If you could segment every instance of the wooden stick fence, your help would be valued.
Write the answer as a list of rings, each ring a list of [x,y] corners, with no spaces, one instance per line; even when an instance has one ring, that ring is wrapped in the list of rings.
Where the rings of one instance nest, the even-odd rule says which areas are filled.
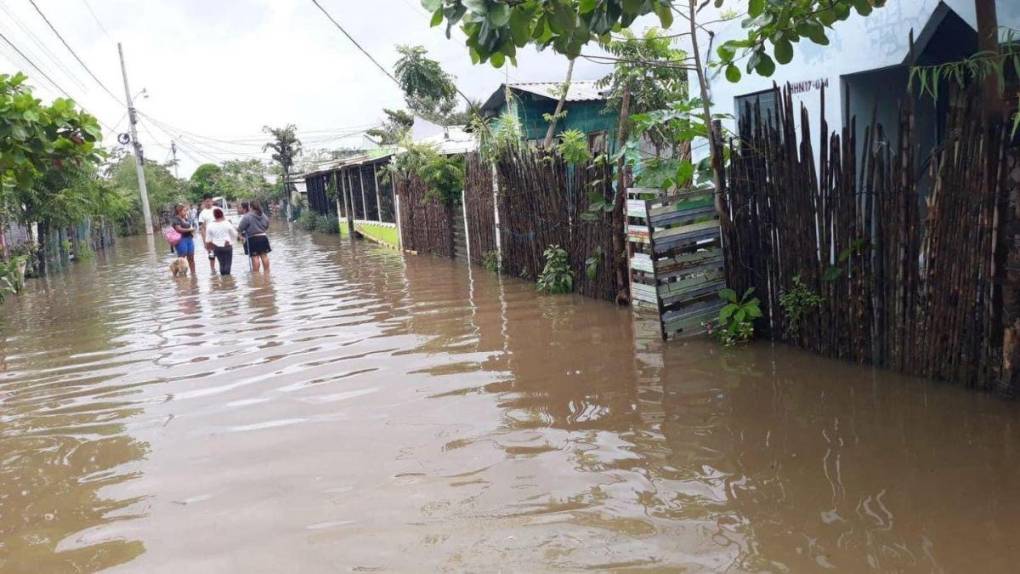
[[[492,172],[491,166],[482,160],[478,153],[468,153],[466,159],[466,171],[464,195],[464,209],[470,247],[471,263],[477,265],[483,265],[488,253],[493,258],[497,250],[496,239],[496,228],[494,214],[494,196]]]
[[[454,247],[452,218],[458,215],[461,211],[427,196],[427,186],[417,176],[403,177],[393,176],[395,187],[401,199],[400,219],[401,241],[404,249],[423,254],[430,254],[453,258],[454,254]]]
[[[977,108],[961,97],[949,119],[945,142],[932,157],[929,182],[921,174],[912,108],[903,107],[893,139],[874,121],[863,130],[863,142],[855,141],[855,119],[838,134],[830,134],[823,115],[819,159],[816,167],[806,109],[801,108],[797,130],[790,89],[776,95],[781,104],[777,118],[764,115],[760,109],[745,108],[740,139],[730,143],[731,162],[727,172],[727,199],[733,224],[724,229],[728,284],[740,291],[755,286],[766,314],[761,323],[773,336],[828,356],[896,369],[903,372],[982,387],[994,386],[1001,362],[1002,306],[993,304],[1002,282],[994,276],[997,244],[996,221],[1006,216],[1002,209],[1009,191],[1005,174],[1003,127],[988,127]],[[794,290],[795,276],[822,300],[794,326],[782,308],[779,297]]]
[[[622,253],[613,253],[612,232],[623,233],[622,229],[613,230],[609,213],[598,213],[591,219],[581,216],[588,211],[592,194],[610,202],[613,196],[611,165],[606,162],[593,161],[580,165],[569,165],[556,153],[526,149],[507,150],[496,163],[498,184],[497,205],[503,271],[510,275],[534,281],[544,268],[544,252],[550,245],[558,245],[566,251],[575,279],[575,291],[591,297],[612,300],[617,295],[614,272]],[[487,206],[484,196],[492,192],[491,182],[478,172],[489,169],[482,161],[475,159],[469,161],[465,199],[468,203],[469,234],[472,238],[472,257],[485,252],[485,247],[475,248],[475,237],[495,248],[495,235],[491,241],[484,230],[492,228],[494,221],[481,213]]]

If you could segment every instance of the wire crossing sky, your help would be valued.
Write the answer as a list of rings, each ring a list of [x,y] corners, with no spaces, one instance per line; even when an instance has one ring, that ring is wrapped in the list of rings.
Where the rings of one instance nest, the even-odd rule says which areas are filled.
[[[0,32],[10,43],[0,40],[0,73],[25,72],[39,97],[46,100],[64,96],[61,89],[104,123],[104,144],[115,145],[117,130],[125,132],[124,106],[111,97],[123,92],[115,42],[122,42],[133,92],[146,91],[134,101],[151,134],[141,128],[140,138],[148,158],[161,162],[170,155],[171,139],[179,145],[180,173],[184,177],[205,161],[264,157],[262,127],[295,124],[307,149],[371,146],[361,132],[384,119],[382,108],[405,109],[402,94],[391,77],[397,44],[423,45],[457,80],[458,86],[472,98],[485,100],[508,76],[511,81],[562,81],[568,63],[561,56],[527,50],[519,56],[520,68],[504,70],[472,65],[461,33],[448,40],[441,28],[429,28],[430,17],[415,0],[234,0],[226,3],[203,0],[2,0],[9,17],[0,18]],[[578,61],[574,74],[575,80],[596,79],[608,72],[608,66]],[[340,34],[345,31],[357,44]]]

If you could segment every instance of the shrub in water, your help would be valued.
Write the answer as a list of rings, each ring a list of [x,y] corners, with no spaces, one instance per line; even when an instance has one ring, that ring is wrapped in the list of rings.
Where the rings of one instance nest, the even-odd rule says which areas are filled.
[[[557,294],[568,293],[573,290],[574,275],[569,266],[567,252],[557,245],[552,245],[545,250],[544,254],[546,261],[544,268],[537,282],[538,291],[549,294]]]

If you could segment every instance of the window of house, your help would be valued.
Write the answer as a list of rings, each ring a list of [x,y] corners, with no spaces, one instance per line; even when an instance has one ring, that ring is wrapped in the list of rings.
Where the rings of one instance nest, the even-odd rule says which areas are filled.
[[[742,133],[745,129],[754,129],[759,118],[762,123],[776,125],[779,111],[779,104],[775,90],[770,89],[735,97],[735,114],[738,119],[738,127]]]
[[[588,134],[588,146],[593,155],[597,155],[606,152],[607,148],[606,144],[607,140],[607,132],[603,130],[603,131],[592,132]]]

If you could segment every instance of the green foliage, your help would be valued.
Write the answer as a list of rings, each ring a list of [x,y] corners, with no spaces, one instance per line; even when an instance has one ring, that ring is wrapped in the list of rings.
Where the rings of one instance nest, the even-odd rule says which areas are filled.
[[[296,218],[296,224],[302,229],[309,232],[315,232],[327,234],[339,234],[340,232],[338,220],[333,216],[320,214],[310,209],[306,209],[301,211],[300,215]]]
[[[0,261],[0,305],[4,302],[9,295],[22,292],[23,287],[24,272],[28,261],[27,257],[23,255],[15,255],[4,261]]]
[[[501,154],[507,151],[520,148],[523,144],[523,130],[519,118],[514,112],[507,111],[494,120],[488,121],[476,116],[470,124],[471,131],[477,135],[479,143],[479,152],[482,158],[489,162],[495,161]]]
[[[384,109],[383,111],[386,117],[380,127],[367,130],[366,133],[370,138],[374,138],[379,145],[396,145],[407,139],[414,122],[414,117],[411,113],[401,110]]]
[[[822,281],[831,282],[836,280],[843,276],[845,270],[846,262],[854,255],[860,254],[870,248],[870,243],[865,239],[859,238],[852,241],[850,246],[842,250],[837,257],[837,264],[826,269],[821,278]]]
[[[848,19],[853,10],[865,17],[875,9],[885,5],[884,0],[750,0],[747,4],[747,16],[741,23],[747,34],[743,38],[722,43],[717,49],[720,67],[724,68],[726,78],[733,83],[739,81],[742,75],[737,63],[745,59],[744,71],[749,74],[753,73],[767,77],[773,74],[777,64],[787,64],[793,59],[794,45],[804,38],[820,45],[829,45],[828,32],[835,23]],[[715,0],[715,7],[721,7],[726,0]]]
[[[122,235],[131,235],[141,233],[144,229],[134,156],[129,154],[115,153],[104,167],[105,182],[116,194],[124,208],[112,216],[116,224],[118,233]],[[168,166],[147,160],[143,167],[145,173],[150,206],[153,216],[168,218],[172,212],[174,204],[187,201],[188,182],[175,177]]]
[[[500,273],[501,269],[501,261],[498,251],[492,250],[494,251],[488,251],[483,254],[483,267],[487,270],[494,273]]]
[[[573,165],[577,165],[584,164],[591,160],[591,154],[588,145],[588,139],[585,133],[575,129],[570,129],[562,132],[559,136],[559,141],[556,148],[568,164]]]
[[[460,155],[442,155],[435,146],[406,142],[402,145],[406,150],[394,158],[389,167],[389,173],[402,177],[408,177],[415,175],[421,179],[428,189],[425,199],[438,201],[450,206],[459,203],[464,184],[465,171],[464,158]]]
[[[908,85],[912,89],[916,84],[921,95],[927,94],[934,100],[938,99],[940,86],[943,81],[950,81],[961,87],[965,86],[969,82],[983,82],[987,77],[996,76],[1000,94],[1005,94],[1007,72],[1012,71],[1016,77],[1020,78],[1020,46],[1017,41],[1017,30],[1009,29],[1000,44],[997,52],[983,51],[961,60],[953,61],[937,65],[911,67]],[[1011,135],[1015,136],[1020,130],[1020,110],[1012,117]]]
[[[250,159],[246,160],[229,160],[222,163],[218,184],[222,195],[231,200],[258,200],[264,205],[281,199],[280,194],[281,189],[269,183],[270,166],[258,159]]]
[[[807,312],[820,306],[822,302],[822,298],[803,283],[799,274],[792,278],[793,286],[780,294],[779,302],[784,311],[787,321],[785,333],[788,338],[795,339],[798,335],[801,321]]]
[[[444,71],[438,61],[428,58],[426,49],[421,46],[396,46],[400,56],[394,67],[394,74],[405,96],[405,100],[409,108],[428,120],[441,125],[450,125],[449,120],[456,104],[457,90],[452,76]]]
[[[210,163],[206,163],[198,166],[191,176],[188,188],[188,196],[189,200],[196,203],[200,201],[205,194],[213,196],[225,195],[220,185],[220,180],[222,176],[222,168],[218,165]]]
[[[686,100],[688,95],[686,53],[673,47],[672,40],[659,29],[652,27],[641,36],[637,36],[629,30],[623,30],[621,36],[603,45],[603,49],[617,59],[612,72],[598,81],[597,86],[608,91],[607,109],[619,110],[625,92],[630,94],[629,113],[638,114],[669,108],[674,102]],[[669,149],[671,157],[681,155],[680,148],[684,142],[680,134],[674,134],[665,129],[651,131],[643,134],[658,150]]]
[[[281,128],[263,127],[263,131],[271,136],[272,140],[263,145],[262,151],[272,150],[271,158],[280,166],[282,177],[282,183],[284,187],[290,186],[289,177],[296,159],[302,152],[302,145],[296,134],[297,128],[293,123]],[[281,190],[284,200],[290,201],[291,188]]]
[[[762,316],[759,299],[752,296],[755,288],[750,288],[738,299],[736,292],[728,287],[719,292],[719,297],[728,303],[721,308],[713,333],[724,346],[731,347],[751,341],[754,335],[754,320]]]
[[[20,73],[15,75],[0,74],[0,214],[25,224],[61,219],[69,219],[91,209],[101,197],[96,188],[83,184],[95,180],[94,175],[102,156],[97,146],[101,133],[97,120],[75,106],[74,101],[59,98],[47,105],[36,99],[26,83],[27,77]],[[89,204],[86,208],[78,205],[83,201]],[[86,197],[76,197],[84,192]]]
[[[610,32],[629,27],[639,16],[655,13],[664,28],[669,28],[673,19],[671,0],[520,0],[506,1],[484,0],[422,0],[422,5],[433,14],[431,24],[436,27],[446,21],[448,38],[453,26],[460,24],[465,36],[472,62],[489,62],[495,67],[500,68],[508,59],[515,64],[516,51],[530,43],[542,49],[548,47],[570,58],[578,57],[583,46],[594,40],[608,38]]]
[[[574,281],[574,274],[569,265],[567,252],[557,245],[551,245],[544,251],[545,265],[537,281],[537,287],[539,291],[548,294],[563,294],[573,291]]]

